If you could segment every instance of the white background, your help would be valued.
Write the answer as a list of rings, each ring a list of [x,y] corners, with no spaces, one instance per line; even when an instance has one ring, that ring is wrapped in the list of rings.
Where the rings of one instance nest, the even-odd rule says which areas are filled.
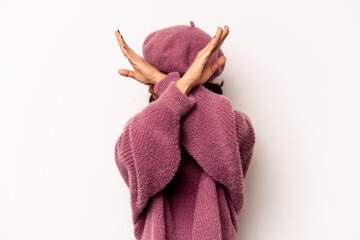
[[[359,87],[360,73],[360,3],[354,0],[302,1],[275,0],[271,1],[151,1],[2,1],[0,3],[0,147],[0,239],[73,240],[134,239],[128,190],[116,167],[114,156],[115,143],[128,119],[148,105],[148,87],[118,74],[117,69],[131,67],[119,48],[114,32],[118,28],[130,46],[140,54],[143,41],[150,32],[166,27],[193,22],[212,36],[218,26],[228,25],[231,31],[222,48],[227,59],[225,70],[216,82],[224,79],[223,94],[230,98],[235,108],[244,112],[252,119],[257,139],[253,158],[246,182],[246,202],[239,216],[239,240],[320,240],[359,239],[360,127]]]

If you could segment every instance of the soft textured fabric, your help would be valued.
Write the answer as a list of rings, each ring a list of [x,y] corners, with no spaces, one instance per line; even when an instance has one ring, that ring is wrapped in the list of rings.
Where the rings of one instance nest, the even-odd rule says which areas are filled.
[[[195,58],[198,52],[206,46],[211,41],[212,37],[200,28],[196,27],[193,21],[190,21],[190,25],[178,25],[165,28],[150,33],[145,39],[142,46],[143,58],[146,60],[162,72],[169,73],[174,71],[179,72],[180,76],[183,76],[190,66]],[[213,73],[207,82],[213,82],[215,78],[221,74],[225,67],[225,63]],[[209,60],[209,64],[214,63],[216,59],[224,55],[220,47]]]
[[[130,198],[135,238],[145,240],[155,240],[206,239],[213,240],[236,239],[237,227],[237,217],[244,204],[245,179],[252,157],[255,141],[254,129],[248,116],[243,112],[233,109],[230,101],[227,97],[212,92],[201,85],[194,88],[186,96],[177,88],[176,82],[180,77],[179,72],[170,72],[166,77],[156,84],[154,89],[159,98],[134,115],[125,125],[123,131],[116,142],[115,151],[115,159],[119,171],[130,191]]]

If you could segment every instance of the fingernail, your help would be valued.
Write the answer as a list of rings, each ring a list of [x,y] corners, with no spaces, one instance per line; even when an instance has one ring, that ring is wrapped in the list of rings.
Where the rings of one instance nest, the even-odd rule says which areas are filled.
[[[227,25],[224,26],[224,27],[225,28]]]
[[[120,32],[118,28],[117,30],[120,35]]]

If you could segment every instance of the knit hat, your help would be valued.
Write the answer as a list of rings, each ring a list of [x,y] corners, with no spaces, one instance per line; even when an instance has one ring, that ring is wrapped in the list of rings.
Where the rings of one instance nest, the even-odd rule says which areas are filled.
[[[144,59],[161,71],[165,73],[175,72],[179,72],[180,76],[184,75],[194,60],[198,52],[204,48],[212,39],[211,36],[201,29],[195,26],[193,21],[190,21],[190,26],[186,25],[178,25],[165,28],[155,31],[148,35],[144,41],[142,49]],[[215,71],[207,81],[208,82],[212,82],[215,78],[221,74],[224,69],[225,65],[224,63],[222,66]],[[210,65],[216,61],[219,57],[224,55],[220,47],[209,60]]]

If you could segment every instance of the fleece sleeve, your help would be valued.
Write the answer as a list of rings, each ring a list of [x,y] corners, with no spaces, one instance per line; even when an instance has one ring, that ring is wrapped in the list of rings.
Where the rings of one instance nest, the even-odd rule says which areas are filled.
[[[238,141],[239,149],[241,157],[241,160],[243,172],[244,179],[245,178],[252,158],[254,148],[255,140],[255,134],[253,126],[251,121],[249,117],[244,113],[240,111],[234,109],[236,127],[237,141]]]
[[[180,119],[191,110],[196,103],[195,98],[189,95],[183,94],[176,85],[176,81],[180,78],[179,72],[172,72],[155,85],[155,90],[159,98],[155,101],[148,104],[144,109],[133,116],[125,125],[122,133],[116,142],[115,153],[115,160],[119,171],[130,191],[130,198],[134,224],[138,220],[149,199],[165,187],[171,180],[174,176],[178,168],[181,159],[180,132]]]

